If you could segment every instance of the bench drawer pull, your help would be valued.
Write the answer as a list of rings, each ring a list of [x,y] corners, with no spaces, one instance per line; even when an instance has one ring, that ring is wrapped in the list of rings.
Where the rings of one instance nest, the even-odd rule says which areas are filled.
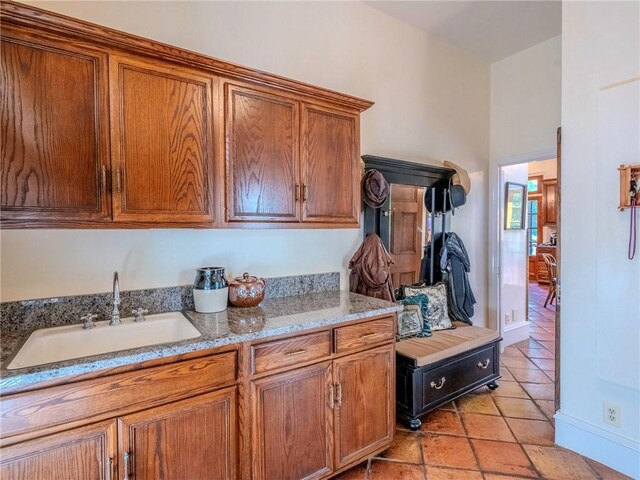
[[[361,338],[362,340],[366,340],[370,338],[374,337],[378,335],[378,332],[370,332],[372,333],[367,333],[362,335]]]
[[[490,363],[490,359],[486,359],[486,360],[484,363],[480,361],[479,363],[478,361],[477,367],[483,369],[487,369]]]
[[[308,351],[305,349],[297,349],[299,350],[288,351],[284,354],[287,356],[293,356],[302,354]]]
[[[438,390],[442,388],[446,380],[443,376],[437,384],[435,381],[431,381],[430,386],[432,388],[434,388]]]

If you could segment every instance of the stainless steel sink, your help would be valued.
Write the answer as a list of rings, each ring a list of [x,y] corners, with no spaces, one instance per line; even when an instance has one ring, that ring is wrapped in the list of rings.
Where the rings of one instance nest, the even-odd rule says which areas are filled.
[[[108,321],[96,322],[93,329],[83,329],[82,324],[41,329],[33,332],[6,368],[16,369],[129,349],[180,341],[199,337],[202,335],[180,311],[146,316],[145,322],[134,322],[133,317],[122,319],[122,325],[110,326]]]

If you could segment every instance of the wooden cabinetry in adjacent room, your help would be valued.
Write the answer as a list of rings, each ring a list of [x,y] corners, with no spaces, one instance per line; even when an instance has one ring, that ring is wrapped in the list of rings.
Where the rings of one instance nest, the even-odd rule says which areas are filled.
[[[1,34],[0,77],[1,173],[0,206],[3,221],[47,222],[72,221],[102,222],[110,217],[110,197],[107,190],[107,174],[110,168],[107,75],[107,55],[97,49],[56,36],[37,36],[35,31],[3,25]]]
[[[552,255],[557,258],[556,255],[556,247],[547,245],[539,245],[537,248],[536,263],[537,261],[537,282],[540,284],[549,284],[550,280],[548,268],[544,260],[543,254],[548,254]]]
[[[557,210],[558,206],[557,203],[558,183],[557,179],[547,179],[542,181],[542,223],[546,226],[555,226],[557,223]]]
[[[213,220],[213,206],[211,182],[213,166],[212,96],[218,77],[160,62],[114,55],[110,59],[110,84],[112,139],[114,221],[199,223]]]

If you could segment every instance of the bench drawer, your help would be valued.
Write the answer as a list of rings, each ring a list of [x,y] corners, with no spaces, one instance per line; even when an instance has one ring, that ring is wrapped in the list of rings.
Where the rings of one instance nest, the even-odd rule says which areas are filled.
[[[497,342],[485,348],[459,359],[436,368],[422,372],[422,408],[428,407],[431,403],[436,402],[448,396],[452,396],[476,383],[481,384],[484,380],[496,375],[498,371],[497,367]]]
[[[335,350],[338,354],[361,349],[384,342],[395,341],[395,317],[386,317],[349,326],[341,327],[335,329],[335,342],[336,346]]]
[[[296,365],[304,362],[328,358],[331,354],[331,331],[326,331],[288,339],[267,342],[251,346],[252,356],[252,373],[257,374],[288,366]]]

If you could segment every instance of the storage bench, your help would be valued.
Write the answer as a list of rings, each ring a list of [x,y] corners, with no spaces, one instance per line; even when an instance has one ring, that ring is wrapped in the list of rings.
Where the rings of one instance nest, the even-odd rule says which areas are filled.
[[[502,339],[497,331],[475,326],[469,326],[460,322],[454,322],[458,328],[433,332],[432,337],[404,339],[396,343],[396,388],[397,416],[399,420],[413,430],[417,430],[421,424],[420,418],[429,412],[454,399],[482,386],[487,385],[491,390],[498,387],[497,381],[500,377],[499,362],[499,343]]]

